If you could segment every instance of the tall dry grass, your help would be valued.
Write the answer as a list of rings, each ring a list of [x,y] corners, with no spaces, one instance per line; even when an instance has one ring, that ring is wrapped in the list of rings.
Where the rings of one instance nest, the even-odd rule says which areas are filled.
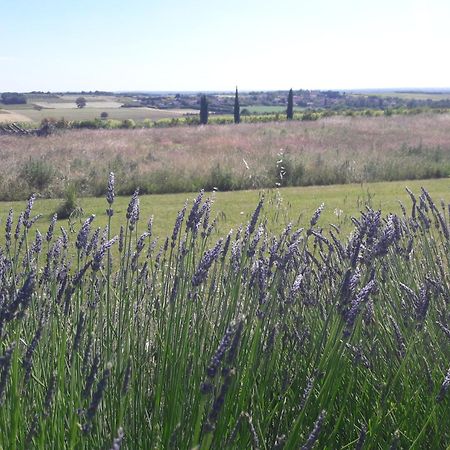
[[[68,181],[75,182],[80,193],[84,195],[101,195],[103,187],[100,182],[111,169],[119,174],[124,183],[124,194],[132,192],[138,183],[144,192],[172,192],[217,187],[222,190],[280,185],[301,185],[426,178],[446,176],[450,173],[450,115],[422,114],[413,116],[373,117],[332,117],[313,122],[294,122],[255,124],[223,125],[133,130],[77,130],[61,132],[45,139],[34,137],[27,138],[0,136],[0,155],[3,163],[0,169],[0,197],[4,199],[22,198],[37,188],[43,196],[60,196]],[[53,173],[43,175],[45,179],[39,186],[34,185],[40,169],[35,167],[36,163],[53,167]]]

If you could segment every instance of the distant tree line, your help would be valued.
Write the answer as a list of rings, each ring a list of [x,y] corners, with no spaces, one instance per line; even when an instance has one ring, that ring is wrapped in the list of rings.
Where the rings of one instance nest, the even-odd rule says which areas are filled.
[[[26,104],[27,102],[26,96],[23,94],[15,92],[5,92],[1,94],[1,101],[2,103],[7,105],[18,104]]]
[[[201,95],[200,100],[200,124],[205,125],[208,123],[208,103],[206,95]],[[241,116],[240,104],[239,99],[238,88],[236,87],[234,102],[233,113],[233,122],[238,125],[241,121],[240,115]],[[288,120],[292,120],[294,116],[294,110],[293,91],[291,87],[288,94],[286,116]],[[248,114],[248,112],[245,108],[241,113]]]

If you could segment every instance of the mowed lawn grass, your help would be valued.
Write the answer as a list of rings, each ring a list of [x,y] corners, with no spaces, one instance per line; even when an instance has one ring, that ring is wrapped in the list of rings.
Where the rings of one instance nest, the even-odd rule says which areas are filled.
[[[442,199],[447,206],[450,202],[450,179],[433,179],[421,180],[307,187],[284,188],[275,190],[253,190],[229,192],[206,192],[205,197],[214,196],[211,218],[217,217],[217,233],[222,235],[246,222],[254,210],[261,196],[265,195],[265,205],[263,213],[267,219],[268,230],[278,231],[288,223],[288,219],[295,222],[293,226],[306,226],[315,210],[324,202],[324,207],[319,223],[326,231],[331,223],[337,226],[346,234],[353,228],[351,218],[369,206],[376,210],[381,209],[384,214],[393,213],[401,213],[400,200],[409,211],[411,204],[406,186],[419,196],[422,185],[438,203]],[[153,234],[162,238],[171,235],[177,212],[182,208],[185,201],[190,205],[198,193],[184,193],[180,194],[148,195],[140,197],[140,217],[145,220],[153,216]],[[107,204],[104,198],[90,198],[78,199],[84,215],[71,223],[73,230],[77,230],[84,219],[92,214],[97,215],[92,226],[103,227],[107,225],[106,208]],[[63,201],[59,199],[38,199],[33,209],[34,214],[42,214],[37,227],[43,234],[46,230],[52,215]],[[120,224],[126,224],[125,216],[129,201],[129,197],[116,197],[114,208],[115,219],[113,223],[113,233],[118,233]],[[4,228],[5,220],[10,208],[15,211],[15,218],[25,207],[27,202],[0,202],[0,217],[2,230]],[[67,229],[71,228],[68,220],[61,220],[57,223]],[[3,230],[0,239],[4,241]]]

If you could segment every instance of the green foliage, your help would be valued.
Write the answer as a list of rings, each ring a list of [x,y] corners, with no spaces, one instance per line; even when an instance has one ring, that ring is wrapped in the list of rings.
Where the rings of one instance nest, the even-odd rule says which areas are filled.
[[[234,102],[234,108],[233,112],[234,118],[234,123],[236,124],[240,123],[240,107],[238,93],[238,88],[236,87],[235,97]]]
[[[206,95],[202,95],[200,99],[200,124],[206,125],[208,122],[208,103]]]
[[[59,205],[56,211],[57,215],[59,219],[68,219],[73,216],[73,214],[77,212],[80,208],[78,202],[76,185],[73,182],[67,185],[63,202]]]
[[[43,159],[39,158],[30,158],[21,168],[19,176],[25,180],[31,190],[41,191],[47,188],[52,182],[56,172],[51,163]]]
[[[293,102],[293,92],[292,88],[291,88],[288,94],[287,105],[286,116],[288,120],[292,120],[294,115]]]
[[[1,95],[1,102],[6,105],[22,104],[26,104],[27,103],[27,99],[25,95],[23,94],[18,93],[14,92],[3,92]]]
[[[128,129],[132,129],[136,127],[136,123],[131,119],[126,119],[122,121],[121,128]]]
[[[77,107],[80,108],[80,109],[85,107],[87,103],[86,99],[83,97],[78,97],[75,102]]]

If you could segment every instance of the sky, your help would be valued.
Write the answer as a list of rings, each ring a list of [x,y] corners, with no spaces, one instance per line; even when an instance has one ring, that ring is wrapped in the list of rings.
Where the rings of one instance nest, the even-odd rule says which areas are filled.
[[[236,85],[240,90],[335,89],[450,87],[450,26],[450,1],[443,0],[221,0],[0,0],[0,91],[68,91],[95,90],[199,91],[233,90]]]

